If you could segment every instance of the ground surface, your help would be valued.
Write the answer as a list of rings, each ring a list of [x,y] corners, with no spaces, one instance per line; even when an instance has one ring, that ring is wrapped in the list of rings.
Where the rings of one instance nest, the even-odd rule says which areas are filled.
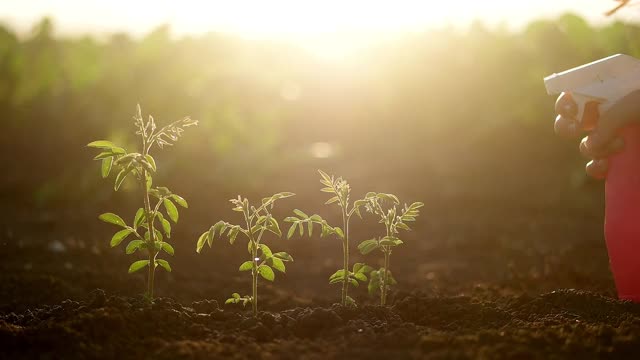
[[[326,284],[326,277],[341,263],[339,243],[331,239],[273,240],[272,248],[289,250],[297,260],[272,284],[260,283],[261,313],[257,320],[241,307],[221,304],[232,291],[247,293],[250,279],[234,270],[244,257],[243,246],[231,246],[222,241],[199,256],[192,252],[194,233],[176,228],[176,249],[172,274],[158,272],[157,301],[149,308],[138,294],[144,287],[144,275],[126,275],[126,267],[132,258],[122,254],[122,249],[108,249],[103,238],[111,229],[97,221],[58,212],[23,218],[19,210],[5,227],[0,278],[0,358],[70,359],[115,358],[194,359],[223,358],[303,359],[506,358],[635,358],[640,355],[640,305],[617,301],[607,265],[606,249],[599,231],[601,214],[584,212],[598,207],[596,203],[584,208],[553,208],[533,202],[523,202],[519,212],[511,212],[506,204],[494,203],[494,210],[504,205],[503,214],[482,211],[481,207],[461,206],[452,203],[429,216],[404,238],[409,245],[393,254],[392,266],[400,284],[391,294],[392,307],[380,308],[362,288],[350,290],[361,306],[349,310],[333,304],[339,296],[339,289]],[[366,260],[376,264],[376,256],[365,259],[356,255],[354,261]],[[354,233],[366,233],[368,228],[355,226]],[[594,223],[582,221],[586,215]],[[507,213],[510,221],[501,220]],[[431,240],[421,239],[426,233]],[[424,213],[432,211],[428,204]]]
[[[378,308],[363,287],[350,290],[360,307],[348,310],[335,305],[340,289],[327,283],[327,277],[342,265],[341,245],[336,239],[304,238],[267,241],[274,251],[288,250],[296,260],[272,283],[259,283],[261,315],[255,321],[242,306],[221,305],[232,292],[249,293],[250,278],[236,270],[246,257],[245,244],[220,241],[197,256],[194,249],[198,234],[219,219],[237,220],[225,201],[244,189],[211,187],[194,177],[191,183],[169,178],[168,182],[191,203],[182,213],[171,240],[176,250],[172,273],[158,272],[156,284],[157,301],[149,308],[139,297],[144,288],[144,273],[128,275],[125,269],[137,257],[124,255],[124,248],[109,249],[108,241],[115,229],[95,219],[100,212],[114,211],[132,219],[137,201],[127,202],[123,194],[111,194],[108,184],[96,182],[104,191],[71,203],[37,207],[11,195],[9,186],[2,193],[4,202],[0,225],[0,359],[122,359],[126,358],[181,359],[467,359],[549,359],[640,358],[640,305],[616,301],[602,232],[603,208],[601,185],[582,181],[579,162],[572,170],[557,154],[575,151],[569,144],[564,150],[538,143],[524,146],[516,132],[502,142],[475,146],[492,151],[476,152],[451,147],[448,160],[395,171],[402,176],[370,175],[366,164],[348,169],[355,197],[369,190],[396,192],[402,199],[423,201],[427,204],[413,231],[402,236],[405,245],[392,254],[391,267],[399,283],[390,294],[390,307]],[[332,223],[339,221],[334,209],[322,205],[313,168],[301,168],[268,181],[259,195],[286,190],[300,194],[281,206],[279,216],[286,216],[294,208],[318,212]],[[366,239],[380,231],[375,220],[367,218],[352,225],[352,254],[357,241]],[[352,260],[380,264],[380,257],[353,255]],[[216,189],[198,194],[195,189]],[[549,133],[537,139],[553,139]]]

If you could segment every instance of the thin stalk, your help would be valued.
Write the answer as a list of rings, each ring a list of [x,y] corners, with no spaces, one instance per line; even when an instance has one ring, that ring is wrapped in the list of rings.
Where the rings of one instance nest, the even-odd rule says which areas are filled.
[[[252,306],[253,316],[257,318],[258,300],[257,293],[258,271],[258,264],[256,259],[257,257],[257,244],[254,243],[255,246],[253,246],[252,251],[253,270],[252,271]]]
[[[343,206],[343,226],[344,230],[343,249],[343,262],[344,274],[342,292],[342,305],[346,307],[347,298],[348,294],[349,278],[349,243],[348,238],[349,228],[348,230],[349,223],[349,219],[346,214],[346,210]]]
[[[157,252],[155,248],[155,233],[151,208],[147,186],[147,179],[148,175],[147,171],[143,168],[142,179],[143,196],[145,211],[149,234],[149,242],[147,245],[149,261],[148,280],[148,287],[147,292],[150,299],[153,300],[154,290],[155,264],[155,259],[157,255]],[[147,144],[146,137],[146,132],[143,125],[141,128],[142,132],[142,142],[143,156],[145,158],[152,143]]]
[[[384,251],[385,260],[384,258],[384,270],[385,270],[382,281],[381,301],[381,305],[384,306],[386,305],[386,301],[388,288],[387,284],[390,262],[390,248],[386,247],[388,248]]]

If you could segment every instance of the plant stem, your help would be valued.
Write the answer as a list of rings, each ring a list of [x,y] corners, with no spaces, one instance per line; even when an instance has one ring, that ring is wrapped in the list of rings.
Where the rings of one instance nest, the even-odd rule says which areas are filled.
[[[143,172],[143,181],[144,203],[147,223],[148,227],[149,235],[149,243],[147,248],[148,250],[149,261],[148,282],[148,287],[147,291],[148,295],[151,300],[153,299],[154,287],[155,264],[155,260],[157,253],[155,247],[155,232],[154,228],[153,221],[151,214],[152,213],[149,199],[149,195],[146,183],[147,179],[147,173],[145,169]]]
[[[142,184],[144,198],[145,216],[146,217],[149,235],[149,242],[147,245],[149,261],[148,268],[149,266],[148,277],[148,286],[147,293],[150,300],[153,300],[154,290],[155,264],[155,259],[157,255],[155,247],[155,241],[154,218],[152,214],[147,185],[147,178],[149,175],[147,171],[143,169],[141,182]],[[152,143],[147,144],[146,133],[144,126],[141,127],[142,145],[142,156],[145,158]]]
[[[390,261],[390,248],[387,248],[384,252],[385,259],[384,260],[384,273],[382,281],[381,302],[382,306],[386,305],[387,292],[388,288],[387,284],[389,271]]]
[[[256,259],[257,257],[257,246],[255,242],[252,251],[252,260],[254,264],[252,274],[252,306],[253,316],[257,318],[258,310],[257,312],[258,304],[257,290],[258,270],[258,264]]]
[[[348,226],[349,220],[346,213],[346,210],[343,206],[343,226],[344,230],[343,249],[343,262],[344,274],[342,292],[342,305],[346,307],[347,301],[349,281],[349,248],[348,235],[349,231]]]

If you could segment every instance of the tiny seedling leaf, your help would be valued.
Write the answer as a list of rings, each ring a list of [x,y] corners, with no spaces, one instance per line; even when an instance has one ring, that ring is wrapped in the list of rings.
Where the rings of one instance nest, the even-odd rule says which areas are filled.
[[[99,141],[94,141],[86,145],[88,147],[103,149],[110,149],[116,147],[117,147],[113,142],[105,140],[97,140]]]
[[[146,219],[145,212],[143,208],[139,208],[136,213],[134,219],[134,224],[133,222],[134,229],[137,229]]]
[[[199,237],[199,238],[197,242],[196,252],[199,253],[200,253],[204,245],[207,241],[208,235],[209,235],[209,231],[205,232]]]
[[[99,216],[99,219],[105,222],[109,223],[123,227],[127,226],[123,219],[117,215],[113,213],[104,213]]]
[[[169,221],[163,217],[160,217],[160,219],[162,226],[163,230],[167,236],[167,238],[170,238],[171,230],[171,225]],[[159,215],[161,215],[160,213]]]
[[[278,253],[274,253],[273,256],[280,259],[284,261],[288,261],[293,262],[293,260],[292,256],[285,252],[276,252]]]
[[[287,235],[287,239],[290,239],[293,235],[295,233],[296,227],[299,223],[298,222],[294,222],[289,229]]]
[[[362,242],[358,245],[358,249],[361,253],[361,254],[365,255],[369,253],[379,247],[378,240],[376,239],[369,239],[371,240],[366,240]]]
[[[286,272],[286,268],[284,263],[283,260],[280,259],[276,257],[272,257],[268,259],[271,263],[271,266],[276,270],[280,271],[280,272],[284,273]]]
[[[112,238],[110,244],[111,247],[115,247],[119,245],[125,238],[133,232],[133,230],[129,229],[124,229],[115,233]]]
[[[157,169],[155,160],[154,159],[150,154],[144,155],[147,162],[150,166],[154,173]]]
[[[253,267],[253,261],[246,261],[242,263],[239,268],[239,271],[248,271],[252,269]]]
[[[175,223],[179,222],[178,221],[179,216],[177,208],[173,202],[167,198],[163,199],[163,204],[165,208],[170,219]]]
[[[132,240],[127,246],[125,251],[127,255],[128,254],[132,254],[139,249],[145,244],[145,242],[141,240]]]
[[[101,170],[101,174],[103,178],[107,178],[111,170],[113,161],[113,157],[109,157],[102,160]]]
[[[175,194],[172,194],[170,197],[179,205],[184,208],[188,208],[188,204],[186,200],[180,196]]]
[[[156,265],[158,265],[165,269],[167,272],[171,272],[172,270],[170,265],[169,262],[163,259],[156,259]]]
[[[269,281],[274,281],[275,277],[275,275],[272,269],[268,266],[263,264],[264,265],[259,266],[258,269],[259,274],[265,279]]]
[[[175,250],[174,252],[174,248],[170,244],[166,242],[162,242],[161,245],[161,249],[163,250],[170,255],[172,255],[173,257]]]
[[[131,264],[128,270],[128,273],[132,273],[137,271],[143,268],[144,267],[149,265],[149,260],[140,260]]]

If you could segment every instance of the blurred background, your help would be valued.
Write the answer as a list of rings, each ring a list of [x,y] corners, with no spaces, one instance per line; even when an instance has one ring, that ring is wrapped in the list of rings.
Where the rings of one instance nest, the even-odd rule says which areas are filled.
[[[189,128],[175,147],[154,150],[159,169],[155,184],[168,186],[191,202],[174,228],[176,255],[173,274],[161,274],[158,293],[183,299],[220,298],[248,281],[234,271],[244,258],[243,246],[229,246],[224,240],[195,257],[196,237],[218,219],[236,220],[227,200],[241,194],[257,200],[274,192],[291,191],[299,195],[280,204],[280,215],[287,215],[295,207],[339,222],[338,210],[325,205],[316,168],[348,179],[357,198],[370,191],[395,193],[405,202],[423,201],[426,205],[420,219],[392,260],[400,291],[416,290],[458,295],[489,288],[499,292],[538,292],[577,286],[613,295],[602,231],[603,213],[602,184],[586,179],[576,141],[559,140],[553,133],[553,97],[546,94],[542,80],[544,76],[616,53],[640,56],[638,10],[631,6],[607,18],[604,13],[619,4],[613,1],[565,1],[341,2],[335,1],[223,2],[101,2],[61,1],[8,1],[0,3],[0,155],[4,174],[0,177],[2,282],[0,286],[1,306],[13,308],[32,302],[48,302],[83,294],[96,287],[131,295],[143,290],[144,274],[128,276],[125,268],[135,258],[107,246],[113,229],[97,220],[97,214],[111,210],[132,218],[142,198],[133,182],[114,194],[111,180],[101,179],[94,152],[84,146],[94,139],[110,139],[132,151],[137,147],[132,118],[137,103],[161,125],[187,115],[200,121],[198,128]],[[341,263],[341,246],[336,239],[272,240],[273,248],[289,250],[298,261],[265,292],[293,291],[300,303],[331,301],[338,292],[324,281]],[[384,231],[371,216],[355,223],[353,250],[357,242]],[[378,263],[374,255],[365,261]]]

